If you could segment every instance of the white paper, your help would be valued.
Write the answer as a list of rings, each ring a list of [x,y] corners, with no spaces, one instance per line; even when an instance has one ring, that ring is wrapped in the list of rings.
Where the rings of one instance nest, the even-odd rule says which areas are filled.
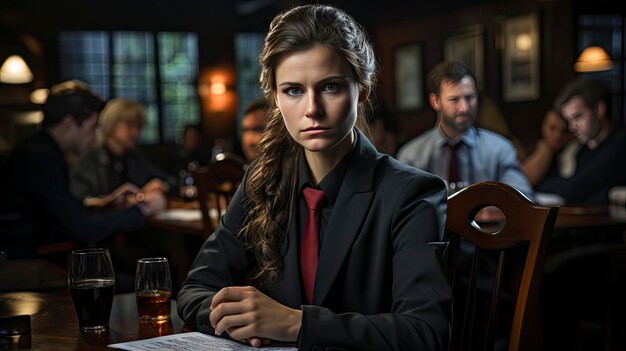
[[[260,349],[256,348],[226,339],[197,332],[176,334],[135,341],[108,345],[108,347],[118,349],[132,351],[227,351],[260,351],[294,351],[298,349],[291,347],[278,347],[264,346]]]
[[[156,214],[155,217],[159,219],[166,220],[173,220],[188,221],[199,220],[202,218],[201,209],[168,209],[163,211]]]

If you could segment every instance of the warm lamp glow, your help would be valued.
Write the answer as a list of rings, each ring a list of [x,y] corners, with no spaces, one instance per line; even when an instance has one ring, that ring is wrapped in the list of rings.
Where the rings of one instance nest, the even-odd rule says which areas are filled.
[[[209,69],[202,69],[199,75],[198,94],[201,101],[203,113],[206,117],[217,112],[224,113],[231,113],[233,118],[235,117],[236,103],[236,93],[234,88],[235,78],[234,67],[226,66],[219,66]],[[215,128],[222,128],[222,126],[215,126]]]
[[[526,33],[518,35],[515,39],[515,47],[519,50],[523,51],[527,51],[531,49],[532,47],[532,39],[530,34]]]
[[[210,92],[213,94],[217,95],[221,95],[225,93],[226,91],[226,85],[222,82],[215,82],[210,85]]]
[[[33,75],[31,71],[26,63],[23,58],[17,55],[11,55],[5,61],[0,68],[0,82],[12,84],[19,84],[31,82],[33,79]]]
[[[43,88],[39,89],[37,89],[32,92],[30,96],[30,99],[32,103],[39,104],[44,104],[47,99],[50,90]]]
[[[580,72],[586,72],[603,71],[608,70],[612,68],[613,64],[611,59],[607,53],[602,47],[596,46],[591,46],[584,49],[574,66],[575,71]]]

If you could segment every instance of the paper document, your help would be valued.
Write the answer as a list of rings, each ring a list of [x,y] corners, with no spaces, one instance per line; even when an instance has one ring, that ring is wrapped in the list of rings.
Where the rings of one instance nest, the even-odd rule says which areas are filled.
[[[107,345],[110,348],[133,351],[228,351],[289,351],[293,351],[298,350],[294,347],[280,347],[264,346],[260,349],[256,348],[226,339],[197,332],[189,332],[158,337],[154,338]]]
[[[177,220],[186,221],[201,220],[202,216],[200,209],[170,209],[160,212],[155,215],[156,218],[164,220]]]

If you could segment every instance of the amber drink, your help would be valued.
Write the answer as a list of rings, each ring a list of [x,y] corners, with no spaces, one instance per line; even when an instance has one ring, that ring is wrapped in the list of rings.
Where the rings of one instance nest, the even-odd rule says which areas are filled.
[[[142,258],[137,261],[136,275],[136,279],[135,283],[138,314],[140,321],[148,322],[163,321],[169,319],[171,308],[172,283],[169,265],[167,258],[158,257],[156,258]]]
[[[147,321],[157,321],[169,319],[171,308],[171,292],[163,290],[144,290],[136,292],[136,297],[139,319]]]

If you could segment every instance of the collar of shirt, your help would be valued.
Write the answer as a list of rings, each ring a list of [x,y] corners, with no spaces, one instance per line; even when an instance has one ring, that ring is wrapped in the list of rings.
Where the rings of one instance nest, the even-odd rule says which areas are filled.
[[[469,147],[473,147],[476,145],[478,136],[478,130],[473,126],[466,131],[464,133],[461,137],[461,139],[457,142],[461,143],[461,142]],[[441,127],[437,128],[437,133],[432,133],[435,140],[435,144],[440,148],[444,147],[450,141],[447,137],[440,128]]]
[[[309,186],[317,189],[321,189],[326,197],[328,205],[333,205],[336,199],[349,165],[349,161],[352,157],[356,149],[359,142],[358,133],[355,134],[356,139],[347,155],[336,165],[334,169],[325,176],[319,184],[314,184],[311,180],[310,170],[303,154],[300,158],[299,169],[299,175],[298,188],[300,192],[304,186]]]

